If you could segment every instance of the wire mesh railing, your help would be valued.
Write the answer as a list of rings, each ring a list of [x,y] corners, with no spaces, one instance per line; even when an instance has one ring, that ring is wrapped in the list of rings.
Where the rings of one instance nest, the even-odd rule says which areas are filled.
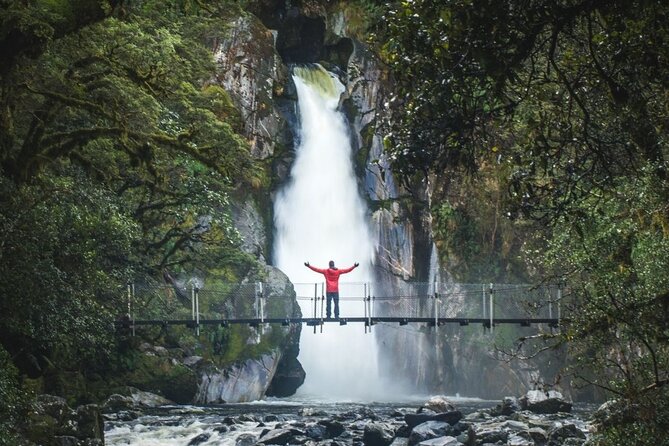
[[[482,284],[403,282],[382,285],[360,282],[344,282],[339,284],[340,318],[365,318],[371,326],[373,318],[399,318],[421,320],[434,320],[435,324],[448,320],[489,320],[491,327],[497,320],[558,320],[563,316],[563,289],[557,285]],[[248,321],[320,319],[325,318],[326,290],[323,283],[276,284],[257,282],[253,283],[219,283],[198,287],[193,285],[179,286],[140,284],[129,284],[127,288],[128,309],[129,317],[134,321],[191,321],[198,325],[202,320],[223,321]]]

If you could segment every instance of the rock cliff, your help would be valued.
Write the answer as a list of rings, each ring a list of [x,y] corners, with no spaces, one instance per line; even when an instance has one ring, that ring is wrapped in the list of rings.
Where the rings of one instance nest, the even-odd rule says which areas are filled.
[[[393,296],[407,293],[425,294],[425,285],[416,284],[448,280],[448,274],[439,267],[432,231],[431,202],[431,185],[429,179],[410,184],[398,184],[384,150],[382,123],[386,118],[384,105],[393,89],[392,81],[374,53],[365,43],[358,10],[349,2],[302,1],[290,2],[264,0],[255,2],[254,14],[235,19],[228,34],[212,43],[219,68],[214,80],[226,88],[241,112],[245,133],[257,158],[265,161],[271,183],[268,191],[237,203],[237,226],[242,230],[248,251],[261,259],[271,259],[272,218],[270,205],[273,194],[286,180],[293,157],[294,130],[296,121],[296,98],[289,72],[291,64],[319,63],[338,75],[346,87],[340,104],[348,118],[360,189],[368,201],[370,226],[377,244],[375,260],[376,296]],[[444,327],[437,330],[378,326],[374,329],[381,346],[381,363],[384,369],[397,371],[406,378],[408,388],[430,392],[461,393],[483,397],[498,398],[508,394],[521,394],[530,389],[541,373],[536,364],[508,365],[497,360],[492,346],[494,339],[479,328]],[[416,315],[428,315],[430,306],[428,301],[416,303]],[[279,366],[288,377],[296,361],[290,366]],[[389,302],[378,306],[379,312],[390,311]],[[457,305],[472,305],[461,298]]]

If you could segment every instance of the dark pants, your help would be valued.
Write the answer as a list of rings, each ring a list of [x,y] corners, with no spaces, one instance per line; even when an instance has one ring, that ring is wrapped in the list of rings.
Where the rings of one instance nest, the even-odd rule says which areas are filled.
[[[334,300],[334,314],[335,318],[339,318],[339,292],[326,292],[326,314],[327,318],[330,318],[331,312],[331,301]]]

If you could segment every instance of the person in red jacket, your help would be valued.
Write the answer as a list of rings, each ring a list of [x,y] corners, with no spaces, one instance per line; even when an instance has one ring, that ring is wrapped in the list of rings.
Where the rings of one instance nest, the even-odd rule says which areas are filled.
[[[360,265],[356,262],[351,268],[339,269],[335,267],[334,261],[330,260],[328,269],[323,269],[312,266],[307,261],[303,264],[315,272],[323,274],[326,280],[326,295],[327,299],[326,304],[326,315],[329,320],[331,314],[331,301],[334,300],[334,314],[335,318],[339,318],[339,293],[338,284],[340,275],[347,273]]]

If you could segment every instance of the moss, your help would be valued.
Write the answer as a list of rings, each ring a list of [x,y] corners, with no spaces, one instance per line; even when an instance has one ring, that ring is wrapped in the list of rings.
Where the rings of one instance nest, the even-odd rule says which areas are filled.
[[[355,156],[355,165],[356,173],[359,178],[364,178],[367,167],[367,164],[369,160],[369,155],[372,146],[376,128],[374,120],[361,129],[361,146]]]
[[[42,414],[30,413],[24,423],[29,427],[25,432],[26,437],[33,442],[37,444],[44,445],[52,444],[53,439],[57,435],[60,428],[58,420],[46,414]]]
[[[163,358],[155,356],[145,355],[138,355],[138,359],[137,367],[125,376],[128,385],[135,387],[139,389],[161,395],[179,404],[186,404],[192,402],[197,391],[197,378],[193,370],[179,363],[175,364],[171,362],[169,358]]]
[[[44,389],[47,393],[64,396],[67,400],[68,404],[73,407],[79,404],[92,402],[93,399],[89,393],[86,379],[81,371],[71,371],[59,369],[51,366],[44,375]]]

